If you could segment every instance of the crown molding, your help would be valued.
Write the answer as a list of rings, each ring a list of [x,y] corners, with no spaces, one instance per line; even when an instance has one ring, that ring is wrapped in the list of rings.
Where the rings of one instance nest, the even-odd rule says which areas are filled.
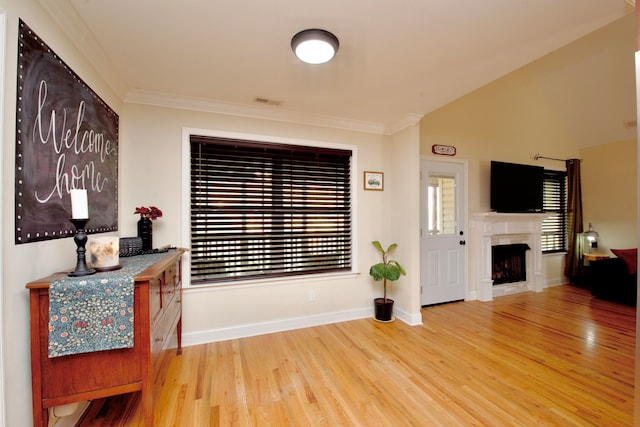
[[[99,71],[107,84],[123,102],[222,114],[236,116],[331,128],[382,135],[390,135],[409,126],[416,124],[423,115],[409,114],[389,123],[383,123],[326,115],[306,113],[290,110],[286,110],[276,106],[258,106],[174,95],[145,91],[129,90],[126,83],[116,76],[120,75],[109,60],[107,55],[70,3],[38,0],[38,2],[67,35],[74,46],[80,51],[85,53],[85,57],[94,69]]]
[[[276,106],[264,107],[192,97],[186,97],[143,91],[130,91],[124,99],[125,103],[146,105],[219,114],[258,119],[325,127],[345,130],[383,135],[389,135],[408,126],[414,125],[421,119],[423,115],[411,114],[397,121],[391,126],[386,126],[385,124],[324,115],[304,113],[280,108]]]
[[[419,123],[424,116],[423,114],[410,113],[396,121],[387,127],[385,133],[387,135],[391,135],[404,129],[415,125]]]
[[[109,55],[104,50],[85,23],[78,14],[70,2],[53,2],[46,0],[39,0],[39,4],[59,27],[68,38],[71,45],[75,47],[102,78],[107,86],[112,90],[119,99],[123,97],[127,90],[127,86],[123,80],[119,77],[114,76],[121,76],[109,59]],[[60,49],[52,47],[57,54],[61,54]]]

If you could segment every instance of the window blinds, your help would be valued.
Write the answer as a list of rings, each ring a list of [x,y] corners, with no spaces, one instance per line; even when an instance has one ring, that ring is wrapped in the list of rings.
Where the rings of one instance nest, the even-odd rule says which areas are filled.
[[[542,236],[541,241],[542,251],[548,253],[566,251],[566,172],[558,171],[544,170],[543,205],[543,209],[549,216],[543,220],[542,227]]]
[[[192,283],[338,271],[351,270],[351,151],[315,147],[265,143],[227,139],[191,136],[191,273]]]

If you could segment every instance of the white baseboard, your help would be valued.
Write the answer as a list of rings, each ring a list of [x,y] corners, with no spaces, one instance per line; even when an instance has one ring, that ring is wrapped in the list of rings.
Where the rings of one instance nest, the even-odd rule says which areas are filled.
[[[413,315],[403,310],[394,307],[394,313],[395,317],[401,320],[411,326],[417,326],[422,325],[422,317],[420,312]]]
[[[562,278],[558,278],[549,280],[550,279],[545,280],[545,288],[557,286],[569,283],[569,279],[564,276],[560,277]]]
[[[373,308],[365,308],[361,309],[340,312],[322,313],[324,314],[277,320],[270,322],[255,324],[240,325],[226,328],[214,329],[188,333],[183,333],[183,346],[189,346],[224,341],[234,339],[260,335],[328,324],[365,318],[373,316]]]

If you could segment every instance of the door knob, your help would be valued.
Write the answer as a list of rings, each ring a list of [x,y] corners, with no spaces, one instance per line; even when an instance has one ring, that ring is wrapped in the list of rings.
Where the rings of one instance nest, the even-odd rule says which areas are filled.
[[[459,243],[461,245],[466,245],[466,241],[464,240],[460,240]]]

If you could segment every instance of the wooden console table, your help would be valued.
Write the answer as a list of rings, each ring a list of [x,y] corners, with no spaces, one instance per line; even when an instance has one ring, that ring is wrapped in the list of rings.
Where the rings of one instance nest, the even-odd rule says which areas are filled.
[[[48,358],[49,322],[49,287],[52,281],[65,274],[56,274],[26,284],[30,294],[30,322],[33,408],[34,426],[43,427],[48,426],[48,408],[70,403],[100,398],[137,391],[141,391],[144,420],[146,427],[153,427],[154,410],[153,379],[160,367],[161,353],[167,350],[173,331],[177,332],[178,353],[181,352],[181,307],[182,277],[181,259],[184,248],[171,251],[135,276],[133,301],[134,319],[134,345],[130,348],[84,353]],[[97,273],[107,275],[112,273]]]

